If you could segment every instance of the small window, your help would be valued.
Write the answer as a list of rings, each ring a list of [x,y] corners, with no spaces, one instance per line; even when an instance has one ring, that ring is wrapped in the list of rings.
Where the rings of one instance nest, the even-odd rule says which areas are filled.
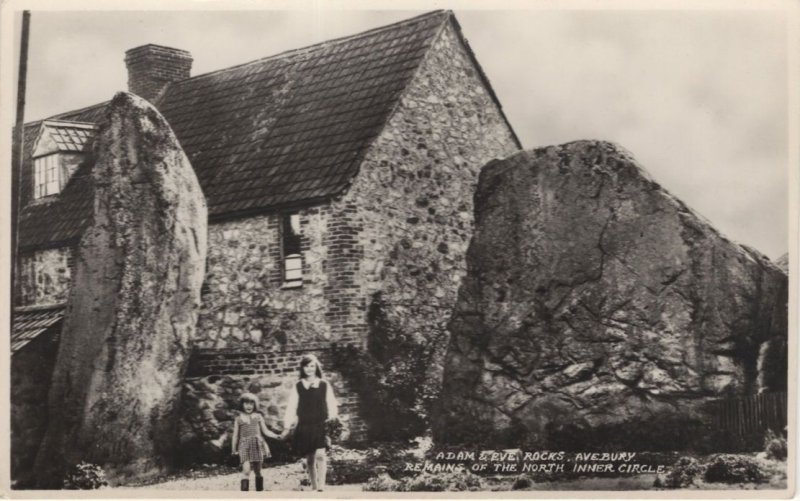
[[[56,153],[34,159],[34,198],[39,198],[59,193],[65,181],[61,173],[59,158],[59,154]]]
[[[75,271],[75,262],[77,251],[78,250],[73,248],[68,251],[66,255],[66,265],[71,277],[74,277]]]
[[[282,249],[284,278],[284,287],[296,287],[301,286],[303,281],[302,272],[303,265],[301,245],[299,214],[286,214],[282,216]]]

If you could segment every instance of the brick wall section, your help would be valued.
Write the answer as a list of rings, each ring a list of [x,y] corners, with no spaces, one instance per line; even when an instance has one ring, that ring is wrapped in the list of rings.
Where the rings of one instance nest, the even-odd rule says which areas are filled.
[[[354,203],[347,201],[336,201],[331,206],[331,217],[328,222],[328,227],[323,242],[328,250],[328,257],[325,268],[327,283],[323,289],[329,305],[324,318],[331,329],[333,340],[340,343],[363,344],[367,331],[366,314],[366,302],[360,282],[360,265],[364,255],[363,245],[359,241],[359,235],[364,229],[359,219],[359,207]]]
[[[193,60],[190,54],[183,50],[153,45],[146,45],[126,51],[125,61],[128,71],[128,85],[129,91],[151,101],[158,95],[168,83],[185,79],[190,77],[190,72]]]
[[[73,248],[64,247],[60,248],[44,250],[24,254],[20,256],[18,267],[18,282],[17,289],[19,293],[17,299],[18,303],[25,306],[58,303],[66,301],[69,291],[71,272],[69,262],[74,252]]]
[[[482,82],[452,26],[448,24],[438,38],[403,97],[400,105],[369,152],[353,185],[345,197],[345,202],[358,207],[358,220],[362,229],[357,238],[363,253],[357,275],[362,297],[368,302],[379,291],[388,305],[387,316],[399,329],[413,335],[439,336],[443,347],[447,340],[445,328],[456,299],[459,284],[466,271],[465,254],[472,233],[473,195],[480,168],[491,159],[505,157],[518,149],[512,134]]]

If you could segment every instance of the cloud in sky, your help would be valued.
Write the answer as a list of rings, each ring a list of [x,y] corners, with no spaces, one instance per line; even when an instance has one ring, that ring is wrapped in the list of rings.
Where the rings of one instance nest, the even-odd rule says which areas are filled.
[[[788,107],[786,22],[784,13],[761,11],[658,11],[459,10],[456,5],[455,14],[525,148],[529,148],[587,138],[612,140],[627,148],[660,183],[708,219],[727,236],[754,247],[774,258],[787,251],[787,140]],[[190,50],[195,58],[193,75],[215,70],[337,37],[344,36],[416,15],[418,11],[378,11],[124,12],[33,12],[29,62],[28,117],[35,119],[109,99],[115,91],[126,88],[124,50],[151,42]]]

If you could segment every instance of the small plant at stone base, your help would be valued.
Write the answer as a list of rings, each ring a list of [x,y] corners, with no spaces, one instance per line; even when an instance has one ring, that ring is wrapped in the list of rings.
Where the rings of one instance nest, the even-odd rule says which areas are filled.
[[[90,463],[82,462],[69,469],[64,479],[63,484],[64,489],[75,490],[85,490],[98,489],[108,485],[104,470],[100,466]]]
[[[531,488],[534,484],[533,479],[529,476],[524,474],[519,476],[515,479],[513,484],[511,488],[513,490],[523,490]]]
[[[788,447],[786,439],[784,436],[777,434],[770,429],[768,429],[765,435],[764,444],[767,459],[786,460],[788,453]]]
[[[678,459],[667,474],[663,477],[657,477],[653,486],[672,489],[683,488],[687,487],[693,484],[697,478],[701,476],[704,468],[695,458],[686,456]]]
[[[344,430],[344,426],[338,418],[330,419],[325,422],[325,432],[326,438],[329,443],[335,443],[341,440]]]
[[[721,454],[713,457],[706,467],[704,478],[706,482],[729,483],[760,483],[765,481],[769,478],[762,470],[760,465],[753,459],[747,456],[734,454]]]

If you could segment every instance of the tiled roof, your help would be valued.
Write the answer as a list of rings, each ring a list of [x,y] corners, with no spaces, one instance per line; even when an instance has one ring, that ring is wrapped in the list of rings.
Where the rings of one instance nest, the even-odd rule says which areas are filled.
[[[30,342],[38,336],[45,332],[63,319],[66,305],[61,304],[38,307],[20,308],[14,310],[13,327],[11,335],[11,349],[12,355]]]
[[[385,27],[172,83],[156,104],[171,125],[193,165],[206,198],[211,219],[215,219],[320,202],[343,192],[349,185],[372,141],[377,137],[437,34],[453,14],[448,11],[437,11]],[[91,188],[87,180],[88,170],[79,168],[75,175],[84,177],[68,184],[55,202],[38,206],[36,202],[22,210],[20,225],[20,245],[22,249],[50,245],[81,236],[91,218]],[[104,104],[54,117],[62,120],[95,121]]]

